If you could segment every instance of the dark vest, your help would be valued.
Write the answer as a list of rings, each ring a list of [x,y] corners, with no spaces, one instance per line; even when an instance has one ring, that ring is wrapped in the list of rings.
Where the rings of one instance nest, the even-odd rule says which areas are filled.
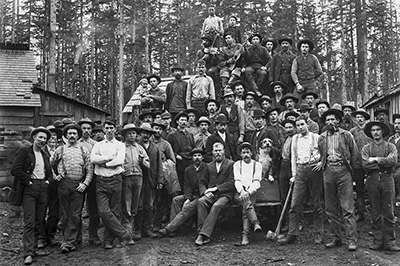
[[[228,112],[225,107],[225,105],[221,105],[220,110],[220,112],[224,114],[227,117],[228,121],[228,132],[232,134],[239,131],[239,125],[238,108],[236,104],[233,104],[231,110],[230,115]]]

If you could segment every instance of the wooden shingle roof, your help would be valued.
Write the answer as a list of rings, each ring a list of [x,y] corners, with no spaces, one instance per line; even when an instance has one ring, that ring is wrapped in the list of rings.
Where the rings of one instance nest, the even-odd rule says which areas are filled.
[[[32,93],[33,83],[37,83],[37,75],[35,59],[34,55],[32,51],[16,50],[0,50],[0,106],[16,106],[37,107],[41,107],[40,95]]]

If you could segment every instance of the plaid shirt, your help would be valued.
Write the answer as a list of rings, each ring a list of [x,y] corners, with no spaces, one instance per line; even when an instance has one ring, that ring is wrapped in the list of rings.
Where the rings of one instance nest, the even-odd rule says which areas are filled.
[[[57,148],[50,160],[52,166],[56,174],[60,174],[64,178],[69,178],[75,180],[82,180],[84,173],[86,174],[83,183],[88,186],[91,181],[93,173],[93,167],[90,161],[90,154],[87,149],[78,145],[73,145],[67,144]]]

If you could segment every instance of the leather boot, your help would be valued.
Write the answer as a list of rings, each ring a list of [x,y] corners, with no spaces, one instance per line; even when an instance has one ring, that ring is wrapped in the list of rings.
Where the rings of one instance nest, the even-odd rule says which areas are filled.
[[[249,240],[248,236],[250,231],[250,223],[249,219],[245,218],[244,220],[243,218],[243,226],[242,237],[241,246],[247,246],[249,244]]]

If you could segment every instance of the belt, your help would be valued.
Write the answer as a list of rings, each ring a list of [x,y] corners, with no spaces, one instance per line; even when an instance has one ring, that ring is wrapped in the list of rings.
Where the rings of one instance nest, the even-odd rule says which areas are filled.
[[[327,162],[327,166],[340,166],[345,164],[341,161],[337,161],[339,162]]]
[[[314,165],[318,164],[318,161],[313,161],[313,162],[299,163],[296,164],[306,166],[310,165]]]
[[[390,169],[381,169],[383,170],[378,170],[370,172],[368,175],[379,174],[379,175],[382,174],[390,174],[388,175],[392,174],[392,170]]]
[[[204,102],[209,98],[204,98],[200,99],[193,99],[190,101],[195,102]]]
[[[101,179],[111,179],[116,178],[114,177],[121,175],[119,174],[114,174],[116,175],[109,176],[105,176],[97,175],[97,177],[99,177]]]

